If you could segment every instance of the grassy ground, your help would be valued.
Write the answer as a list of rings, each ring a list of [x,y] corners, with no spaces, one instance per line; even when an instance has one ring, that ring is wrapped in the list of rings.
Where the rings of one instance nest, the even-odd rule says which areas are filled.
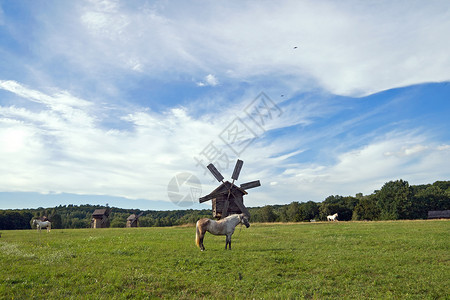
[[[18,298],[22,299],[45,298],[55,299],[68,298],[98,298],[109,299],[166,297],[171,298],[242,298],[246,299],[303,298],[325,299],[330,298],[450,299],[450,221],[398,221],[393,222],[346,222],[290,224],[254,224],[248,229],[238,227],[233,237],[233,251],[224,251],[225,237],[218,237],[208,234],[205,238],[206,251],[202,252],[194,245],[194,227],[109,229],[52,230],[50,234],[28,230],[22,231],[3,231],[0,240],[0,299]]]

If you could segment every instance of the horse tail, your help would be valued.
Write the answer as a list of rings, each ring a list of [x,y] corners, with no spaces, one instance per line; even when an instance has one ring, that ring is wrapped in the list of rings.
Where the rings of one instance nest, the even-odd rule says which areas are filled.
[[[199,221],[197,221],[196,226],[196,244],[199,248],[200,246],[200,239],[199,234],[200,236],[199,227]]]

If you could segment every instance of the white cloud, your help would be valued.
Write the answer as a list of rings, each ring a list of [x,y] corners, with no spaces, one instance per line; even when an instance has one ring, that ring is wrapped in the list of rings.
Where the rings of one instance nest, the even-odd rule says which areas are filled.
[[[219,83],[217,78],[213,75],[212,74],[208,74],[205,78],[206,83],[211,86],[215,86]]]
[[[71,67],[79,69],[87,76],[94,77],[101,75],[113,85],[121,78],[102,75],[112,70],[139,71],[152,78],[171,78],[175,75],[197,78],[206,73],[207,77],[197,84],[214,86],[218,84],[217,78],[250,82],[268,76],[272,82],[299,90],[318,86],[334,94],[347,95],[364,95],[391,88],[425,82],[449,80],[450,59],[448,55],[450,48],[450,41],[446,38],[450,29],[450,4],[445,1],[412,1],[407,7],[402,3],[355,3],[351,1],[338,4],[332,1],[311,2],[295,1],[236,4],[211,3],[193,4],[168,3],[132,5],[125,1],[92,2],[75,3],[70,15],[64,14],[64,23],[55,15],[50,16],[50,24],[58,24],[58,29],[40,32],[41,47],[48,56],[66,56]],[[209,16],[200,19],[196,15]]]
[[[213,86],[213,87],[219,84],[219,82],[217,78],[212,74],[208,74],[204,79],[203,81],[197,82],[197,86],[201,87],[208,86]]]
[[[186,171],[197,172],[193,156],[199,152],[210,141],[209,136],[216,136],[220,128],[214,128],[209,121],[196,120],[191,117],[185,108],[179,107],[160,113],[142,110],[129,113],[122,111],[122,121],[131,124],[130,130],[114,130],[102,127],[99,117],[104,114],[101,107],[92,108],[89,102],[75,97],[68,93],[58,92],[52,95],[28,88],[16,82],[2,81],[0,85],[0,89],[6,90],[26,99],[41,104],[40,109],[33,111],[26,108],[8,107],[0,106],[0,143],[5,146],[0,147],[0,190],[5,191],[22,191],[46,193],[53,192],[118,196],[135,199],[167,200],[166,189],[169,181],[177,172]]]

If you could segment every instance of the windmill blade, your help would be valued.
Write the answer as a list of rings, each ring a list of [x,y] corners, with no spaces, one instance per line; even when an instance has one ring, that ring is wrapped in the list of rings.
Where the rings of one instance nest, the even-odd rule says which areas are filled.
[[[216,179],[220,182],[222,182],[224,178],[222,175],[215,167],[211,162],[207,167]]]
[[[239,199],[235,199],[234,203],[238,206],[242,213],[243,213],[249,217],[250,217],[250,214],[246,207],[244,206],[242,202],[242,198],[237,198]]]
[[[237,180],[238,178],[243,165],[243,161],[238,159],[235,166],[233,173],[231,178],[234,180]]]
[[[233,197],[233,199],[232,199],[234,202],[238,207],[241,211],[241,212],[245,214],[249,217],[250,217],[250,214],[246,207],[243,204],[243,198],[241,197],[236,196],[233,192],[231,188],[230,190],[231,194]]]
[[[145,212],[141,212],[140,214],[136,216],[136,219],[143,215],[144,213]]]
[[[224,204],[224,206],[222,210],[221,219],[225,218],[227,216],[228,212],[228,207],[230,202],[230,198],[231,190],[233,186],[233,184],[229,184],[229,182],[226,182],[226,186],[228,186],[228,191],[227,198]],[[234,183],[234,180],[233,181]],[[233,196],[234,198],[234,195]]]
[[[257,187],[261,186],[261,184],[259,180],[255,180],[257,181],[254,181],[246,183],[240,185],[240,188],[245,190],[248,189]]]
[[[228,209],[230,201],[229,199],[229,195],[228,193],[228,197],[224,204],[224,206],[222,210],[221,219],[222,219],[226,217],[228,213]]]

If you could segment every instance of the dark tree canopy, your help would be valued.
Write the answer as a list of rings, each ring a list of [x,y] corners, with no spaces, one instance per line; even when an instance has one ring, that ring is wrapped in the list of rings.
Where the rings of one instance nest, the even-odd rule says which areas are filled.
[[[250,222],[298,222],[314,220],[326,220],[326,216],[338,213],[338,221],[357,220],[385,220],[408,219],[422,219],[427,218],[428,211],[435,210],[450,210],[450,181],[436,181],[435,183],[410,186],[408,182],[400,179],[395,181],[389,181],[371,195],[363,195],[359,192],[355,197],[335,195],[329,196],[321,203],[311,201],[303,202],[295,201],[285,205],[267,205],[263,207],[248,208],[251,215]],[[85,205],[75,206],[71,204],[52,208],[44,208],[17,210],[0,210],[0,230],[17,229],[31,229],[31,222],[33,218],[47,217],[52,223],[52,228],[87,228],[91,226],[92,213],[95,209],[107,207],[91,205]],[[132,209],[122,209],[112,207],[110,215],[110,227],[125,227],[126,219],[132,214],[143,213],[139,220],[139,226],[143,227],[160,226],[169,226],[195,223],[200,218],[211,218],[212,214],[211,210],[192,210],[160,211]]]

